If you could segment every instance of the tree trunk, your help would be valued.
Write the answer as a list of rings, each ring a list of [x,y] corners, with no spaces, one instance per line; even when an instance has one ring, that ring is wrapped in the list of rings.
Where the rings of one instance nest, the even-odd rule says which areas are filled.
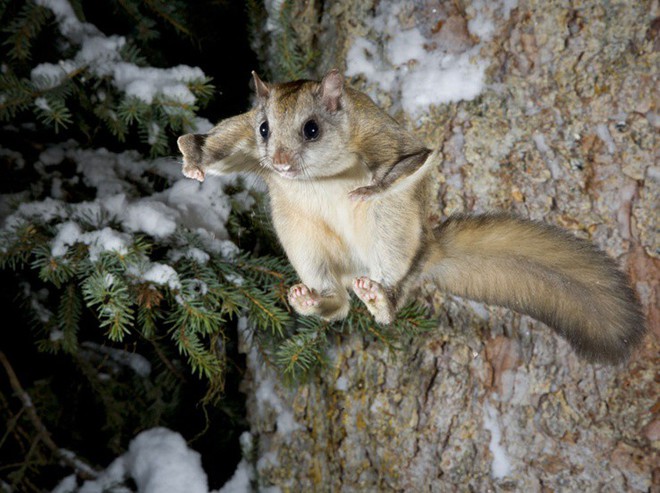
[[[443,150],[444,164],[435,174],[438,219],[459,211],[505,210],[567,228],[592,241],[616,259],[630,276],[644,308],[650,333],[628,363],[613,367],[580,361],[566,342],[541,323],[506,310],[450,297],[426,285],[419,295],[430,303],[441,323],[434,333],[401,341],[402,350],[393,352],[380,342],[356,335],[337,340],[326,371],[305,384],[285,389],[274,374],[260,364],[255,349],[248,350],[248,374],[245,381],[252,434],[258,438],[257,467],[260,484],[278,486],[284,491],[647,491],[660,488],[660,407],[658,377],[659,294],[658,217],[660,170],[657,165],[658,99],[658,68],[660,64],[660,8],[657,1],[619,2],[520,1],[510,12],[504,2],[408,2],[395,21],[401,30],[415,26],[427,37],[427,53],[451,45],[457,50],[474,49],[474,57],[487,64],[485,86],[477,98],[431,107],[413,119],[399,102],[396,90],[380,92],[370,77],[355,77],[350,84],[370,92],[400,120],[408,123],[430,146]],[[358,35],[381,44],[393,27],[372,22],[379,11],[361,0],[318,3],[296,0],[293,7],[319,23],[300,39],[316,33],[321,52],[320,66],[346,68],[346,55]],[[488,15],[483,4],[499,11]]]

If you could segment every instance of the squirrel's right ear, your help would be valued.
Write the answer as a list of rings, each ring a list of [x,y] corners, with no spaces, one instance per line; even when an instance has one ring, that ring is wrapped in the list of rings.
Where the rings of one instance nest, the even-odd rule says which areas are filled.
[[[340,100],[343,92],[344,78],[336,68],[327,73],[322,80],[320,84],[320,92],[321,98],[326,108],[331,112],[335,112],[341,107]]]
[[[253,81],[254,79],[255,88],[257,96],[261,99],[267,99],[270,93],[270,89],[267,84],[262,81],[256,73],[255,71],[252,71]]]

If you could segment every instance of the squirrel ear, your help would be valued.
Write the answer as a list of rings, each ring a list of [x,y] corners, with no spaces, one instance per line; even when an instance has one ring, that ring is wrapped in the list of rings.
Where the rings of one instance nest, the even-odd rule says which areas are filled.
[[[254,70],[252,74],[255,86],[257,96],[261,99],[267,99],[269,95],[270,91],[268,85],[261,80]]]
[[[320,84],[320,96],[326,108],[331,112],[336,112],[340,107],[340,101],[343,91],[343,87],[344,81],[343,77],[337,69],[333,69],[325,75]]]

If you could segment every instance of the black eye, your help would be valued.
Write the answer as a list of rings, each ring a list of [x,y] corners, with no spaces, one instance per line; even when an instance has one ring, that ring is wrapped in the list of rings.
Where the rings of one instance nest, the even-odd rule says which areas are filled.
[[[269,135],[269,126],[267,121],[265,121],[260,125],[259,130],[260,134],[264,140],[268,139]]]
[[[314,140],[318,138],[319,134],[319,127],[316,121],[312,119],[306,122],[303,127],[303,135],[306,140]]]

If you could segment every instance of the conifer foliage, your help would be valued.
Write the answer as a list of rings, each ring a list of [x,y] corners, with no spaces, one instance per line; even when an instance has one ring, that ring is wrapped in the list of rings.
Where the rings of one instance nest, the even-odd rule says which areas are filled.
[[[26,112],[33,114],[37,120],[59,133],[65,130],[80,132],[80,138],[92,139],[102,129],[109,132],[121,143],[132,133],[147,147],[152,157],[169,153],[168,133],[182,132],[195,127],[195,112],[209,101],[214,89],[210,80],[201,70],[183,66],[166,69],[148,67],[136,43],[156,36],[154,17],[164,19],[179,32],[188,33],[172,10],[181,7],[181,2],[144,2],[150,9],[141,8],[143,2],[120,2],[128,16],[137,18],[136,39],[104,34],[93,25],[84,21],[82,6],[76,2],[69,3],[52,0],[35,1],[29,0],[24,2],[0,2],[0,19],[6,56],[0,76],[0,122],[11,121]],[[58,40],[53,46],[62,46],[59,50],[43,50],[43,45],[49,38]]]

